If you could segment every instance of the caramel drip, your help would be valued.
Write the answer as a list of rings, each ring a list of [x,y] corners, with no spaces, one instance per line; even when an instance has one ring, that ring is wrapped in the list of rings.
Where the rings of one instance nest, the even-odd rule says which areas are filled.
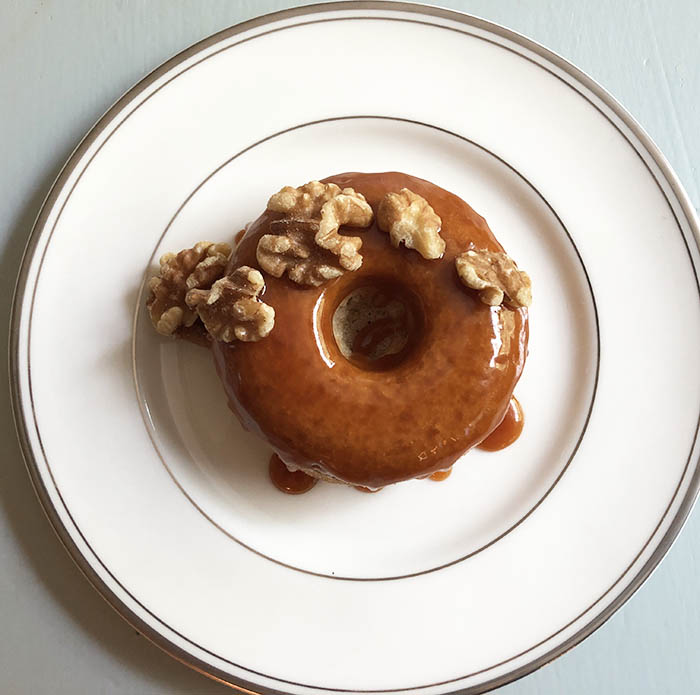
[[[516,441],[522,432],[524,423],[524,415],[520,404],[516,398],[512,397],[510,401],[504,417],[499,426],[485,439],[477,447],[486,451],[498,451],[507,447]]]
[[[430,480],[434,481],[439,482],[446,480],[451,474],[452,470],[450,467],[449,469],[438,471],[428,476]]]
[[[273,454],[270,458],[269,465],[269,475],[274,485],[281,491],[287,494],[301,494],[309,491],[317,483],[317,479],[308,475],[302,471],[291,472],[277,454]]]

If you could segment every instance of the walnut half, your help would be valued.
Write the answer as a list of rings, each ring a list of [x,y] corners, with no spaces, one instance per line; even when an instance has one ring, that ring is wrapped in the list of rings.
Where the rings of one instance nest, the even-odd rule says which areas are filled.
[[[380,202],[377,214],[378,225],[381,230],[389,233],[393,246],[398,247],[402,241],[407,248],[417,250],[424,259],[439,259],[445,251],[445,242],[440,235],[441,219],[425,199],[407,188],[403,188],[399,193],[389,192]]]
[[[478,291],[481,301],[488,305],[494,306],[499,305],[507,298],[511,304],[517,307],[529,307],[532,301],[531,281],[527,273],[518,269],[514,261],[505,252],[495,252],[484,249],[471,248],[456,257],[455,262],[458,275],[465,286]]]
[[[186,298],[187,305],[198,314],[212,338],[228,343],[235,339],[245,342],[255,342],[267,336],[274,326],[275,313],[273,308],[260,300],[258,296],[263,290],[265,285],[263,277],[259,271],[248,266],[241,266],[228,275],[216,281],[209,290],[193,289],[188,292]]]
[[[147,301],[147,305],[153,325],[161,335],[172,335],[181,327],[190,328],[197,319],[197,313],[186,305],[185,296],[188,291],[195,288],[208,288],[223,275],[232,250],[228,244],[200,241],[191,248],[183,250],[176,254],[167,252],[160,259],[160,270],[158,275],[151,278],[148,284],[151,293]]]
[[[306,286],[319,286],[326,281],[344,274],[336,256],[315,244],[315,237],[319,228],[319,223],[289,219],[281,219],[270,223],[270,234],[263,235],[259,241],[256,253],[258,262],[265,271],[278,278],[287,272],[289,278],[295,283]],[[354,238],[346,237],[349,241]]]
[[[283,213],[286,218],[270,223],[271,234],[264,235],[259,242],[256,255],[261,268],[278,278],[287,271],[290,279],[301,285],[316,286],[345,272],[357,270],[362,265],[362,257],[359,252],[363,242],[359,237],[345,236],[339,233],[340,226],[368,227],[373,219],[372,209],[363,196],[351,188],[341,189],[336,185],[312,181],[298,188],[285,187],[271,197],[268,203],[268,210]]]
[[[312,181],[297,188],[286,186],[271,196],[268,202],[267,209],[271,211],[283,213],[292,218],[300,220],[311,220],[319,218],[323,205],[335,196],[341,193],[341,189],[335,184],[325,184],[318,181]]]

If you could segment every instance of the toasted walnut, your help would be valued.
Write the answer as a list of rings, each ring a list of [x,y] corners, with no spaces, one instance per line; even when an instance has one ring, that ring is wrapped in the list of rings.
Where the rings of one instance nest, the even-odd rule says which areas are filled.
[[[186,300],[188,306],[197,312],[208,332],[214,339],[229,343],[235,339],[245,342],[255,342],[268,335],[274,326],[274,309],[257,298],[265,286],[263,276],[259,271],[248,266],[241,266],[230,274],[216,281],[209,290],[203,289],[192,289],[187,293]]]
[[[185,303],[185,296],[188,290],[196,288],[208,288],[223,275],[231,252],[231,247],[227,244],[216,244],[202,240],[191,248],[183,250],[176,254],[167,252],[160,259],[160,268],[159,275],[151,278],[148,285],[151,293],[147,303],[152,322],[158,332],[164,335],[171,335],[181,327],[190,327],[197,320],[197,314]]]
[[[517,307],[525,307],[530,306],[532,300],[531,289],[531,281],[527,273],[518,269],[513,260],[503,252],[493,252],[486,249],[471,248],[456,257],[455,262],[458,274],[461,280],[467,287],[478,290],[481,301],[492,306],[501,304],[506,296],[511,304]]]
[[[283,213],[293,218],[303,220],[319,219],[323,205],[332,198],[342,193],[340,187],[335,184],[325,184],[318,181],[312,181],[297,188],[286,186],[269,198],[267,210]],[[345,189],[350,191],[353,189]]]
[[[261,268],[275,277],[281,277],[286,271],[290,279],[295,283],[306,286],[318,286],[329,280],[342,275],[344,271],[340,264],[340,259],[332,253],[318,246],[314,241],[319,227],[318,223],[288,219],[271,222],[270,227],[271,234],[262,235],[257,246],[256,256]],[[353,244],[352,237],[343,237]]]
[[[321,210],[321,219],[315,239],[316,244],[336,255],[342,268],[349,271],[357,270],[362,265],[362,256],[357,252],[363,243],[359,237],[347,237],[340,234],[338,230],[341,225],[347,225],[355,227],[366,227],[371,224],[373,216],[372,209],[361,194],[357,193],[351,188],[347,188],[324,204]]]
[[[269,210],[286,214],[286,218],[279,221],[288,223],[287,227],[274,229],[276,222],[271,223],[270,230],[281,233],[264,235],[259,241],[257,259],[263,269],[279,278],[286,271],[289,277],[298,284],[316,286],[347,271],[357,270],[362,265],[362,256],[358,253],[363,241],[358,237],[345,236],[339,233],[339,226],[367,227],[371,224],[373,215],[371,208],[363,196],[351,188],[341,189],[336,185],[313,181],[298,188],[286,187],[271,197],[268,203]],[[314,246],[331,253],[334,258],[314,252]]]
[[[399,193],[388,193],[380,202],[377,215],[379,228],[383,231],[388,232],[393,246],[398,247],[401,242],[408,248],[417,250],[425,259],[436,259],[441,257],[445,249],[445,241],[440,237],[441,219],[425,199],[404,187]]]

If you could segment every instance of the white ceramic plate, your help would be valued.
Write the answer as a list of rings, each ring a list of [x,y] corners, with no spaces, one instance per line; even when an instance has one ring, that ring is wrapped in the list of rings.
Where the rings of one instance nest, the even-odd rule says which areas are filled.
[[[480,692],[522,675],[571,647],[608,618],[650,574],[680,529],[698,489],[697,441],[700,384],[697,220],[680,185],[656,147],[615,101],[579,70],[531,41],[485,21],[443,10],[400,4],[354,2],[285,11],[229,29],[189,49],[157,70],[120,100],[85,138],[60,175],[35,226],[21,272],[13,317],[12,376],[18,429],[32,478],[49,516],[78,565],[123,616],[173,655],[217,678],[255,692]],[[207,351],[157,338],[144,314],[140,287],[159,254],[207,238],[223,241],[260,212],[272,190],[346,170],[402,170],[430,180],[460,195],[487,218],[497,237],[534,279],[530,356],[517,393],[526,410],[526,429],[517,444],[499,454],[470,453],[446,483],[411,482],[371,495],[323,484],[301,497],[283,496],[267,480],[268,446],[240,430],[228,410]]]

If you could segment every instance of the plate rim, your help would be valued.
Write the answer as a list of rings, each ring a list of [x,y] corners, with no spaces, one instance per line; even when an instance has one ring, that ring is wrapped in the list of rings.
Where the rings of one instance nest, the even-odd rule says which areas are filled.
[[[36,495],[53,531],[77,567],[107,604],[123,619],[153,643],[179,662],[208,677],[250,695],[272,694],[285,695],[282,691],[238,678],[196,657],[150,626],[125,603],[101,578],[81,551],[54,506],[31,445],[22,404],[19,371],[19,329],[31,263],[55,203],[81,158],[117,115],[163,75],[192,56],[223,40],[266,24],[307,15],[348,10],[391,11],[450,20],[488,32],[517,44],[553,65],[581,84],[611,110],[630,131],[648,153],[679,204],[693,238],[700,250],[700,219],[676,173],[656,143],[631,114],[603,87],[588,74],[554,51],[516,31],[495,22],[461,11],[400,0],[342,0],[293,7],[261,15],[225,28],[192,44],[159,65],[120,96],[84,135],[63,165],[42,203],[24,249],[14,290],[9,323],[8,374],[14,423],[23,459]],[[554,660],[574,647],[599,628],[630,599],[652,574],[675,541],[686,522],[700,493],[700,460],[696,460],[686,491],[668,528],[648,559],[612,602],[568,639],[539,657],[488,681],[458,691],[462,693],[483,693],[520,679]]]

